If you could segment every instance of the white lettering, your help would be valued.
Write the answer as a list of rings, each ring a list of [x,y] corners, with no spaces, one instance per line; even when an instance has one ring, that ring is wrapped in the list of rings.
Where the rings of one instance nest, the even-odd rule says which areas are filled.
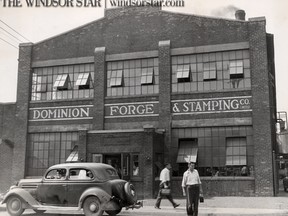
[[[115,112],[116,114],[119,109],[119,107],[117,106],[110,106],[110,116],[113,116]]]
[[[137,110],[137,113],[142,114],[146,113],[145,112],[145,108],[144,105],[139,105],[136,110]]]
[[[33,110],[33,119],[38,119],[40,116],[40,114],[39,110]]]
[[[146,107],[146,114],[153,114],[154,112],[153,107],[154,109],[154,105],[152,104],[147,104]]]

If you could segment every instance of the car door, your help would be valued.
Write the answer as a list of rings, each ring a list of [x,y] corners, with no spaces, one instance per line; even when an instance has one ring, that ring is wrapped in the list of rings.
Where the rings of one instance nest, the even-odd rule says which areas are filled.
[[[94,186],[97,186],[97,182],[95,182],[94,174],[91,170],[84,168],[77,168],[73,169],[70,169],[69,174],[67,179],[68,183],[67,190],[67,200],[69,204],[67,205],[72,206],[77,206],[81,195],[87,189]]]
[[[50,170],[47,174],[43,179],[42,183],[38,186],[37,193],[38,200],[45,205],[66,206],[67,206],[68,201],[67,200],[67,180],[66,169],[62,168],[64,169],[58,169]]]

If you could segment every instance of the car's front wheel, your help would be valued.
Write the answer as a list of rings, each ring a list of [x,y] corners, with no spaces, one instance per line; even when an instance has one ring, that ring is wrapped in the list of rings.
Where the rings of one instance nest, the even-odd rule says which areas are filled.
[[[100,205],[100,201],[97,197],[93,196],[91,196],[86,198],[83,205],[83,209],[85,216],[102,216],[104,211],[102,210]]]
[[[104,211],[110,216],[115,216],[121,212],[122,208],[118,209],[120,210],[110,210]]]
[[[13,216],[19,216],[23,213],[25,209],[22,206],[22,201],[20,197],[16,196],[11,196],[10,198],[9,196],[7,203],[7,207],[6,205],[8,213]]]

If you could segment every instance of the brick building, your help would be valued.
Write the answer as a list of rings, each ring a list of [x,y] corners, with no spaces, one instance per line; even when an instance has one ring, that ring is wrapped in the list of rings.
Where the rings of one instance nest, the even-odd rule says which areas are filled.
[[[165,162],[171,162],[173,169],[172,185],[177,196],[181,196],[181,176],[186,168],[188,160],[195,160],[202,179],[204,192],[208,195],[242,195],[273,196],[277,191],[277,179],[273,163],[273,153],[275,146],[276,103],[273,35],[267,33],[265,28],[266,22],[264,17],[245,19],[245,11],[237,11],[235,20],[167,12],[155,7],[127,7],[106,10],[103,18],[62,34],[34,44],[28,43],[20,45],[19,58],[17,101],[15,105],[1,105],[2,118],[1,131],[2,140],[7,139],[1,146],[1,170],[8,164],[11,168],[7,178],[1,175],[1,181],[12,181],[25,177],[41,176],[46,168],[54,164],[67,161],[89,161],[109,163],[120,167],[122,178],[131,180],[136,186],[140,197],[149,198],[154,197],[157,190],[159,172]],[[9,124],[4,118],[12,119]],[[9,153],[4,155],[2,149]],[[134,172],[137,165],[138,171]]]

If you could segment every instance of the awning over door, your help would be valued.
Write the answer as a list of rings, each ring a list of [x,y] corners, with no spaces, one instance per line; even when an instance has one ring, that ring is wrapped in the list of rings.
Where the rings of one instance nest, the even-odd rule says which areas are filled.
[[[79,146],[75,145],[72,151],[66,160],[66,162],[77,162],[78,160],[78,147]]]
[[[181,163],[196,162],[197,158],[198,146],[190,142],[181,142],[179,146],[179,148],[177,158],[177,163]]]

